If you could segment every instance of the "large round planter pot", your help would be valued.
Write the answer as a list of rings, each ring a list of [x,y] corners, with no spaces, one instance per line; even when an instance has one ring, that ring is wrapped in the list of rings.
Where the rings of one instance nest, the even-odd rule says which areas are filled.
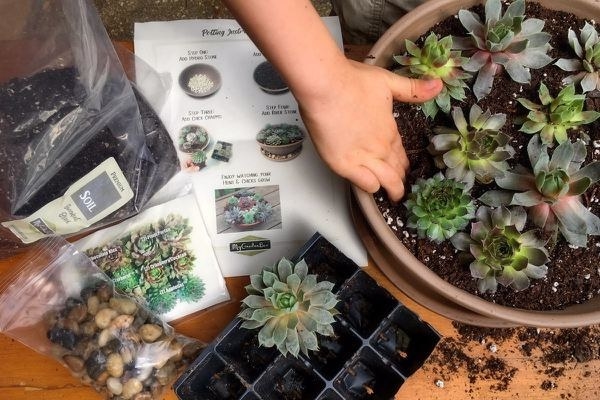
[[[384,273],[402,290],[409,296],[426,307],[450,318],[461,321],[465,315],[469,317],[469,323],[485,326],[496,325],[501,326],[505,323],[529,326],[554,328],[577,327],[600,323],[600,297],[594,298],[585,303],[569,306],[561,310],[543,311],[533,311],[503,306],[490,302],[456,287],[447,282],[423,264],[405,247],[401,244],[382,216],[378,209],[373,196],[353,186],[352,190],[359,208],[373,233],[376,241],[384,249],[374,256],[373,245],[368,245],[373,239],[366,236],[364,229],[361,234],[368,250],[374,259],[378,258]],[[461,9],[466,9],[478,4],[484,4],[484,0],[433,0],[425,3],[409,13],[394,24],[373,47],[365,61],[366,63],[386,68],[392,64],[392,55],[404,53],[404,39],[415,40],[437,23],[455,14]],[[538,0],[544,7],[571,13],[582,18],[600,20],[600,4],[587,0]],[[465,313],[465,309],[481,317],[475,317],[470,313]],[[428,290],[435,294],[422,293]],[[419,291],[415,295],[415,287]],[[427,300],[424,305],[423,298]]]

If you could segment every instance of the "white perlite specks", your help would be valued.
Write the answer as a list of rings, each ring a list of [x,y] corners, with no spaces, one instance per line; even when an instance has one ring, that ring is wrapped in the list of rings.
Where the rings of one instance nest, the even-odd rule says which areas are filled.
[[[199,73],[194,75],[189,79],[188,84],[189,89],[196,94],[201,94],[209,92],[214,86],[213,80],[209,78],[206,74]]]
[[[444,388],[444,381],[440,379],[436,379],[438,380],[435,380],[435,385],[440,388]]]

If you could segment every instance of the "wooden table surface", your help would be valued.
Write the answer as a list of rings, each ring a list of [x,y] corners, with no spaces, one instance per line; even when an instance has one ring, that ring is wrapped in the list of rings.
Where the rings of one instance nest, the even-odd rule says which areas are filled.
[[[561,366],[565,368],[562,375],[552,378],[552,388],[542,389],[544,376],[540,376],[541,355],[523,356],[519,350],[520,342],[508,342],[502,344],[495,354],[510,366],[518,369],[505,389],[490,389],[499,378],[492,376],[487,379],[470,380],[466,369],[459,369],[453,373],[445,375],[443,388],[435,385],[435,381],[441,377],[439,365],[429,362],[406,381],[401,387],[396,398],[415,400],[436,400],[483,399],[487,400],[542,399],[546,400],[561,399],[600,399],[597,381],[600,370],[600,360],[594,360],[588,363],[570,362]],[[13,339],[0,334],[0,400],[63,400],[100,399],[101,397],[90,388],[84,385],[55,360],[42,356]],[[239,302],[244,296],[243,286],[249,281],[247,277],[226,279],[232,298],[230,302],[186,318],[173,324],[177,332],[209,342],[226,326],[239,310]],[[451,321],[416,304],[399,291],[371,262],[365,270],[402,302],[435,328],[443,337],[443,341],[460,338]],[[468,353],[475,362],[489,357],[489,348],[484,344],[458,342],[457,346]],[[0,279],[18,262],[18,258],[0,261]],[[347,47],[348,58],[361,59],[366,49]],[[175,400],[176,396],[171,390],[164,395],[165,400]]]

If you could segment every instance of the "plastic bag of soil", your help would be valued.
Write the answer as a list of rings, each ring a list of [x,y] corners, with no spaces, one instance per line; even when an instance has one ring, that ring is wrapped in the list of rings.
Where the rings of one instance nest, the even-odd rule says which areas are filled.
[[[59,237],[39,241],[26,259],[0,282],[0,331],[40,353],[55,358],[77,377],[110,399],[161,399],[165,389],[194,359],[204,347],[204,343],[175,333],[173,329],[144,307],[129,297],[116,293],[109,278],[84,255]]]
[[[0,41],[0,219],[4,228],[0,233],[0,258],[10,255],[19,247],[49,235],[68,235],[111,223],[135,214],[179,169],[176,151],[166,130],[150,105],[131,83],[123,70],[113,46],[91,1],[84,0],[31,1],[7,0],[2,4],[2,21],[8,40]]]

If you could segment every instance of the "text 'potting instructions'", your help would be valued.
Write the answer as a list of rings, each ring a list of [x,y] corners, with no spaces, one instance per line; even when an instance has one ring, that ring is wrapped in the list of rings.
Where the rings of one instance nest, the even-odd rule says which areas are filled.
[[[298,106],[285,82],[252,42],[235,20],[186,20],[178,21],[142,23],[135,25],[135,49],[138,56],[171,82],[171,89],[161,117],[176,144],[184,175],[192,181],[197,199],[220,266],[225,276],[238,276],[258,273],[261,267],[291,254],[317,230],[360,266],[367,264],[366,252],[354,230],[347,202],[347,189],[344,181],[330,171],[317,154],[299,115]],[[323,20],[341,47],[342,43],[339,19],[325,16]]]

